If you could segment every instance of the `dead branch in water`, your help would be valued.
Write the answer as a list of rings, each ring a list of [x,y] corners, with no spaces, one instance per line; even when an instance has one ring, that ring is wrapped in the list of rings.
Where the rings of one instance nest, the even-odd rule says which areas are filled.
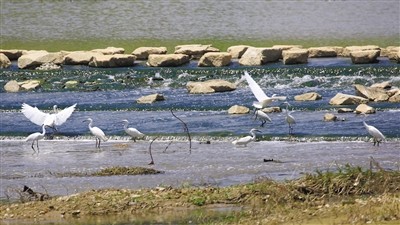
[[[154,165],[154,162],[151,150],[151,146],[152,144],[159,136],[155,137],[150,143],[149,147],[149,151],[151,159],[151,162],[147,165]]]
[[[163,152],[164,154],[172,143],[174,141],[170,141],[164,150]]]
[[[170,110],[171,112],[171,114],[183,124],[183,128],[187,135],[189,140],[189,152],[191,155],[191,146],[192,146],[191,142],[191,138],[189,130],[187,125],[184,121],[179,118],[173,113],[172,109]]]

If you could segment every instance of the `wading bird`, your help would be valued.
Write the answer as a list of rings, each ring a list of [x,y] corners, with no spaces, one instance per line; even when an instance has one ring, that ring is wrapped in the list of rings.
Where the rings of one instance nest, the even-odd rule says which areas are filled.
[[[56,131],[58,131],[56,126],[59,126],[66,122],[66,121],[71,115],[75,109],[76,105],[76,104],[73,105],[62,110],[58,112],[57,109],[57,105],[54,105],[53,108],[54,113],[49,114],[44,112],[40,110],[36,107],[33,107],[23,102],[22,107],[22,112],[25,116],[27,118],[32,122],[35,124],[40,126],[45,125],[51,128]]]
[[[87,119],[82,122],[89,122],[89,124],[88,126],[90,131],[96,138],[96,148],[100,148],[100,143],[102,139],[104,142],[108,140],[104,133],[100,128],[96,127],[92,127],[93,120],[90,118]]]
[[[25,140],[26,142],[31,141],[32,141],[32,143],[31,148],[32,148],[35,153],[36,151],[34,147],[34,144],[36,140],[37,146],[37,151],[39,154],[39,148],[38,141],[44,138],[46,131],[45,129],[46,125],[42,125],[42,133],[38,132],[33,133],[28,136]]]
[[[130,136],[131,136],[134,141],[135,142],[136,142],[136,138],[140,138],[145,136],[144,134],[139,131],[135,128],[128,128],[129,121],[125,119],[126,120],[122,120],[122,121],[124,125],[124,129],[126,133]]]
[[[250,136],[243,137],[239,139],[232,142],[232,144],[236,145],[237,146],[242,146],[246,147],[248,143],[249,143],[256,140],[256,136],[255,132],[262,132],[256,129],[251,129],[249,133],[252,135]]]
[[[254,113],[255,115],[255,121],[257,118],[262,122],[260,126],[263,127],[267,121],[270,122],[272,122],[271,118],[265,113],[259,109],[255,109]]]
[[[293,124],[296,124],[295,118],[290,114],[293,112],[289,112],[289,111],[288,107],[291,105],[287,102],[282,103],[286,105],[286,115],[285,120],[287,123],[289,127],[289,135],[292,134],[293,134]]]
[[[286,97],[284,96],[276,96],[275,94],[270,97],[267,96],[261,88],[253,79],[248,73],[246,70],[244,75],[247,81],[252,92],[258,101],[259,102],[253,102],[253,106],[259,109],[263,108],[272,103],[272,101],[277,100],[286,100]]]
[[[365,122],[366,114],[364,114],[363,124],[366,129],[368,132],[373,138],[374,146],[376,145],[379,146],[380,142],[384,141],[385,139],[385,137],[376,127],[369,125]]]

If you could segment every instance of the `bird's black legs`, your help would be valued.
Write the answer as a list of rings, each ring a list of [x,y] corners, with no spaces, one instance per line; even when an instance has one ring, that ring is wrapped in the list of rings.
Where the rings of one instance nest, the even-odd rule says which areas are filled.
[[[100,149],[101,138],[100,140],[99,138],[98,147]]]
[[[39,149],[38,140],[36,140],[37,146],[37,151],[39,154]]]
[[[263,120],[260,126],[260,127],[264,127],[264,126],[266,122],[266,120],[264,120],[264,122]]]
[[[98,148],[98,138],[95,138],[96,141],[95,148]]]
[[[33,150],[35,154],[36,152],[36,150],[34,148],[34,142],[36,141],[33,141],[31,147]]]

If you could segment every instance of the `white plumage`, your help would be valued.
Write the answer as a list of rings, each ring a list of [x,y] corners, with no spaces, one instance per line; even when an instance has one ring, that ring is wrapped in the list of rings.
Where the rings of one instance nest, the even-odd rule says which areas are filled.
[[[42,133],[38,132],[33,133],[28,136],[25,140],[26,142],[31,141],[32,141],[32,143],[31,148],[32,148],[35,153],[36,151],[34,147],[34,144],[36,140],[37,146],[37,152],[39,152],[39,148],[38,141],[44,138],[46,131],[45,129],[46,125],[42,125]]]
[[[385,137],[376,127],[369,125],[364,121],[363,120],[363,124],[365,128],[366,128],[368,132],[373,138],[374,146],[377,144],[378,147],[380,143],[381,142],[385,140]]]
[[[259,109],[255,109],[255,113],[254,111],[255,117],[255,121],[257,118],[262,122],[260,126],[263,127],[267,121],[270,122],[272,122],[271,118],[265,113]]]
[[[252,92],[258,101],[259,102],[253,102],[253,106],[259,109],[263,108],[272,103],[272,101],[277,100],[286,100],[286,97],[284,96],[276,96],[275,94],[270,97],[267,96],[261,88],[248,73],[247,71],[244,71],[246,80],[247,81]]]
[[[295,118],[291,115],[291,113],[288,108],[290,104],[288,102],[284,102],[284,103],[286,106],[286,115],[285,120],[287,123],[289,127],[289,134],[292,134],[293,132],[293,124],[296,124]]]
[[[90,121],[89,122],[88,126],[90,131],[96,138],[96,148],[100,148],[100,144],[101,140],[105,142],[105,141],[109,140],[108,139],[104,133],[100,128],[96,127],[92,127],[93,120],[90,118],[87,119],[82,122]]]
[[[136,138],[140,138],[145,136],[144,134],[139,131],[135,128],[128,128],[129,121],[127,120],[122,120],[122,121],[124,125],[124,129],[127,134],[132,137],[132,138],[136,143]]]
[[[232,144],[236,145],[237,146],[242,146],[246,147],[248,143],[249,143],[256,140],[256,136],[255,132],[260,132],[259,130],[255,129],[251,129],[249,133],[252,135],[250,136],[243,137],[239,139],[232,142]]]
[[[66,121],[71,115],[74,111],[76,106],[76,104],[73,105],[62,110],[58,112],[57,111],[57,107],[55,104],[53,107],[54,113],[51,114],[43,112],[36,107],[33,107],[23,102],[22,107],[22,112],[25,116],[27,118],[32,122],[35,124],[40,126],[45,125],[54,129],[55,130],[57,130],[56,126],[59,126],[66,122]]]

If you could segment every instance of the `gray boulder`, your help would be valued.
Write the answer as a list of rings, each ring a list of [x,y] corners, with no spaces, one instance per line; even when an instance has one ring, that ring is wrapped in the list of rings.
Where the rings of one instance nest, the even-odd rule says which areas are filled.
[[[5,54],[1,53],[0,54],[0,68],[9,68],[11,66],[11,62],[7,56]]]
[[[167,54],[167,48],[165,47],[138,47],[140,48],[136,48],[131,54],[137,57],[136,58],[136,59],[141,60],[146,60],[150,54]]]
[[[173,67],[180,66],[184,64],[189,63],[190,59],[191,58],[187,55],[183,54],[150,54],[148,58],[147,65],[153,67]]]
[[[229,53],[225,52],[207,52],[209,53],[205,53],[200,59],[198,63],[198,66],[201,67],[221,67],[229,65],[231,62],[232,57]]]

